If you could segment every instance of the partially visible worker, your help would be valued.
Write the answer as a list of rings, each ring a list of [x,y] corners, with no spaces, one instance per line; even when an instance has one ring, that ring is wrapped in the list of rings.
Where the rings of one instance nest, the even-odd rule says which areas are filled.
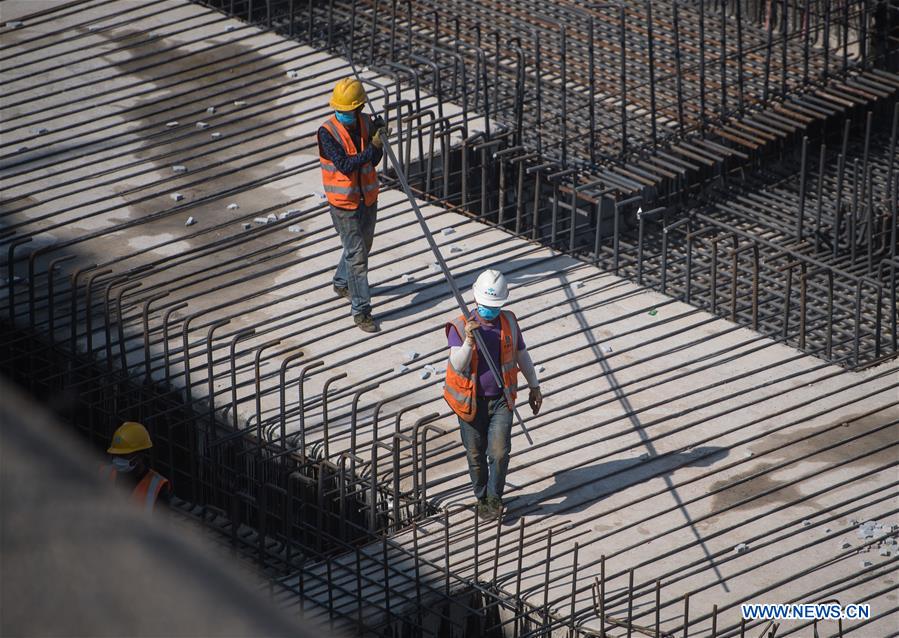
[[[166,478],[149,467],[149,460],[147,452],[153,445],[148,432],[142,424],[135,422],[125,422],[115,432],[107,452],[111,455],[111,464],[101,467],[101,476],[116,485],[124,485],[130,488],[132,500],[150,513],[159,501],[168,502],[171,495],[171,484]]]
[[[543,400],[536,371],[529,355],[515,315],[502,307],[509,299],[508,285],[503,273],[493,269],[482,272],[474,283],[473,292],[477,307],[468,322],[462,315],[444,326],[450,351],[443,397],[457,415],[466,452],[473,489],[478,502],[478,513],[481,518],[492,521],[502,515],[502,499],[511,448],[511,432],[519,369],[529,385],[529,403],[534,415],[539,412]],[[501,373],[503,386],[509,389],[512,401],[509,406],[484,356],[489,356]],[[474,336],[474,330],[480,330],[487,353],[478,352]]]
[[[336,84],[329,104],[335,111],[318,130],[318,142],[323,187],[329,203],[333,225],[339,236],[343,250],[333,278],[334,293],[350,300],[355,324],[365,332],[376,333],[379,329],[371,314],[371,296],[368,279],[368,258],[372,247],[377,214],[377,203],[379,184],[376,167],[382,156],[382,137],[387,135],[383,119],[370,117],[362,111],[367,99],[361,81],[345,77]]]

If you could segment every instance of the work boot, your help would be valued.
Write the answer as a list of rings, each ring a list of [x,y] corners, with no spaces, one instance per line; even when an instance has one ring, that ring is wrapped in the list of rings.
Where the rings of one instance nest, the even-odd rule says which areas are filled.
[[[355,324],[362,330],[369,333],[374,333],[379,332],[379,329],[370,313],[361,313],[354,316]]]
[[[492,511],[487,502],[487,498],[482,498],[478,500],[477,509],[477,513],[479,518],[483,520],[488,521],[492,519]]]
[[[350,299],[350,295],[349,291],[347,287],[339,287],[334,284],[333,289],[335,294],[339,297],[344,298],[348,300]]]
[[[503,506],[502,500],[498,497],[488,495],[485,500],[485,506],[488,511],[490,520],[495,520],[502,516]]]

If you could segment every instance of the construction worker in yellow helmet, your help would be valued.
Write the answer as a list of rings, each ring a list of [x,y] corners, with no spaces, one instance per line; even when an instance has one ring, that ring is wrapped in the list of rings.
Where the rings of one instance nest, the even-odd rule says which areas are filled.
[[[141,424],[136,422],[125,422],[115,432],[107,452],[111,455],[111,462],[101,468],[101,476],[113,484],[128,486],[131,490],[132,500],[146,511],[151,512],[159,501],[168,502],[171,495],[171,484],[165,477],[150,468],[147,452],[153,445],[147,429]]]
[[[379,184],[376,166],[382,158],[382,140],[387,134],[383,118],[372,118],[363,111],[367,98],[362,82],[353,78],[345,78],[336,83],[329,105],[334,111],[318,130],[318,141],[323,188],[329,203],[332,222],[339,236],[343,250],[333,277],[333,288],[336,295],[349,300],[355,324],[363,331],[373,333],[379,330],[371,314],[371,296],[368,279],[368,258],[372,247],[377,214],[377,203]]]

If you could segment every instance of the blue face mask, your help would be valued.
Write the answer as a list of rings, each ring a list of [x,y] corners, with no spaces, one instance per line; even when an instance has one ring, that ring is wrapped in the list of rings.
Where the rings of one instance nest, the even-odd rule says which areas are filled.
[[[341,124],[346,125],[353,125],[356,121],[356,116],[355,112],[347,112],[335,111],[335,115],[337,119]]]
[[[495,319],[499,316],[500,312],[500,308],[496,307],[489,307],[478,305],[478,313],[482,318],[486,320],[491,321]]]

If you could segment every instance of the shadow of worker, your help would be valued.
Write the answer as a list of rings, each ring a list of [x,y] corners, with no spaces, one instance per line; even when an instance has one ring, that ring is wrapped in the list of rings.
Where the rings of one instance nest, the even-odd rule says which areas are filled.
[[[650,480],[670,474],[683,467],[708,467],[728,456],[728,448],[709,446],[646,458],[633,458],[612,460],[587,466],[559,470],[554,476],[554,482],[538,492],[521,494],[507,500],[509,511],[504,523],[509,524],[524,515],[554,515],[580,512],[613,494]]]

